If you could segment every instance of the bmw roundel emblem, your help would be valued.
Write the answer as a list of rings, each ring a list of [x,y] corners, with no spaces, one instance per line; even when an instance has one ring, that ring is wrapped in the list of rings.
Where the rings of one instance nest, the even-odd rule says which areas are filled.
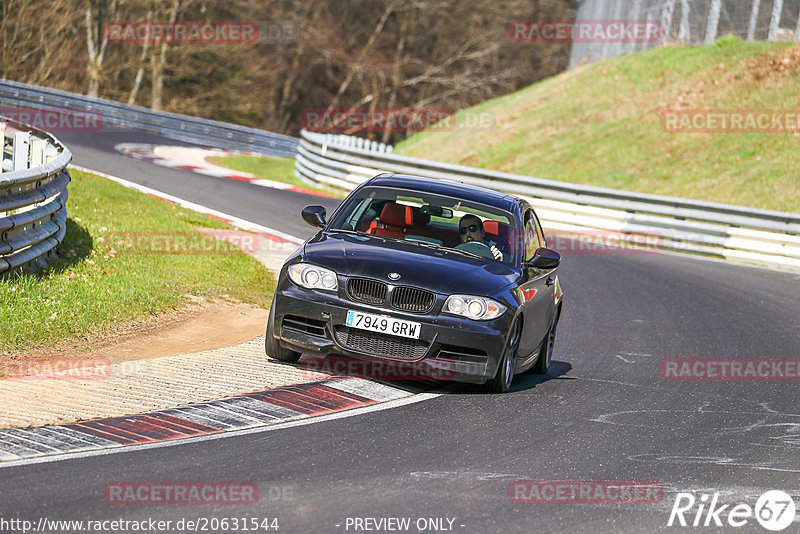
[[[400,273],[392,272],[388,274],[388,278],[391,280],[399,280],[401,277]]]

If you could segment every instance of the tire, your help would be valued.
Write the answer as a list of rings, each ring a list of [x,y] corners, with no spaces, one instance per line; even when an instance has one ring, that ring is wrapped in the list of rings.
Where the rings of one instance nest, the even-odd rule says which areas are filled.
[[[492,393],[504,393],[508,392],[513,381],[517,360],[517,352],[519,347],[519,343],[521,330],[521,323],[518,321],[513,325],[504,347],[502,356],[495,377],[488,382],[488,391]]]
[[[295,363],[301,358],[301,353],[282,347],[274,335],[274,318],[275,298],[274,298],[271,306],[266,330],[265,345],[265,352],[267,356],[274,358],[278,360],[290,363]]]
[[[537,374],[547,374],[552,360],[553,349],[556,335],[556,331],[560,314],[560,310],[557,310],[554,315],[552,323],[544,340],[540,349],[540,354],[536,362],[532,368],[532,373]]]

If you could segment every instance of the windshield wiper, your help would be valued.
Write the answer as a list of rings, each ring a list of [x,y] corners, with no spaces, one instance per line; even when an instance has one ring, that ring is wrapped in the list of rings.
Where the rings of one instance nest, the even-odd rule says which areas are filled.
[[[371,237],[380,237],[378,236],[373,234],[369,234],[365,232],[361,231],[345,229],[331,229],[330,232],[337,232],[355,235]]]
[[[454,248],[442,247],[441,248],[449,252],[453,252],[461,254],[480,259],[487,259],[483,256],[472,252]]]

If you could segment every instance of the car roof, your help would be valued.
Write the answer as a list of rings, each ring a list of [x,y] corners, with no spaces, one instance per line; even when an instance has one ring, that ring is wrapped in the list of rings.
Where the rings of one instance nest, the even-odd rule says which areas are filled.
[[[501,209],[512,212],[519,199],[512,195],[477,186],[441,179],[399,174],[388,174],[384,173],[376,176],[363,184],[365,186],[377,186],[407,189],[458,197],[468,201],[481,203]]]

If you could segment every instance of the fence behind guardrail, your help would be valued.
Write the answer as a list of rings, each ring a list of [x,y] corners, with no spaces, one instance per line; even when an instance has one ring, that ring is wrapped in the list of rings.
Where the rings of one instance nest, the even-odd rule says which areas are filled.
[[[42,266],[52,259],[66,232],[68,185],[70,178],[66,167],[72,158],[72,153],[53,136],[0,116],[0,138],[2,142],[2,163],[0,167],[0,275],[23,267]]]

